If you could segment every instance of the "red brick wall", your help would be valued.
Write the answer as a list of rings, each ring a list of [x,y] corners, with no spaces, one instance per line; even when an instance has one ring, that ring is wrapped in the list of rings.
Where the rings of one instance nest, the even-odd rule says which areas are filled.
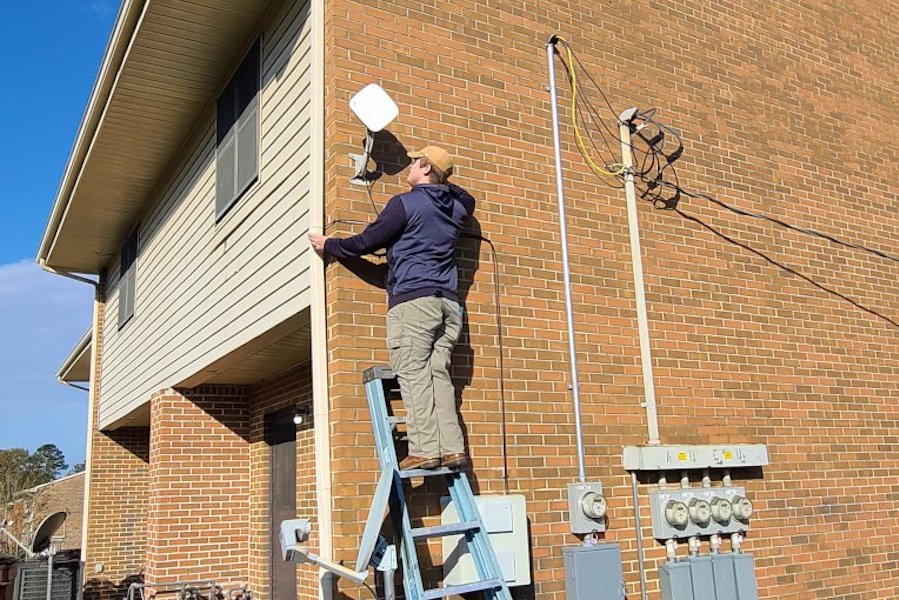
[[[156,583],[212,579],[229,590],[246,582],[249,545],[250,478],[249,409],[246,389],[238,386],[209,385],[190,390],[164,391],[151,398],[150,471],[147,500],[149,506],[147,534],[147,581]]]
[[[55,543],[58,550],[79,549],[81,544],[84,490],[84,472],[73,475],[66,476],[54,481],[20,492],[10,512],[17,524],[25,525],[26,529],[15,531],[22,534],[22,539],[32,539],[35,532],[45,518],[57,512],[64,512],[67,516],[62,526],[53,536],[58,539]],[[29,520],[22,524],[23,517]]]
[[[93,437],[91,479],[91,499],[85,525],[88,529],[84,576],[86,599],[122,598],[130,583],[136,580],[145,564],[147,548],[147,524],[149,465],[149,430],[142,427],[129,427],[106,433],[97,431],[89,432]]]
[[[266,600],[271,598],[269,562],[270,550],[270,508],[268,491],[270,487],[270,448],[265,439],[265,415],[292,407],[310,414],[297,429],[297,514],[303,518],[308,518],[312,522],[313,532],[308,544],[314,551],[318,546],[318,534],[313,437],[314,432],[311,414],[311,373],[308,363],[293,368],[278,376],[255,386],[250,390],[250,449],[251,471],[250,489],[255,490],[250,499],[250,547],[249,582],[255,598]],[[298,570],[298,598],[309,599],[318,597],[317,569],[302,566]]]
[[[365,189],[351,186],[348,153],[357,151],[364,132],[348,109],[348,98],[365,84],[376,80],[398,101],[402,114],[388,129],[408,149],[437,141],[459,154],[457,181],[478,196],[478,227],[497,247],[498,266],[483,245],[466,242],[468,344],[457,351],[456,373],[478,486],[483,493],[505,490],[499,422],[505,418],[509,491],[526,495],[531,526],[535,586],[517,594],[561,599],[565,589],[560,548],[579,541],[568,533],[565,486],[577,477],[553,162],[545,44],[551,33],[566,35],[616,108],[659,106],[663,120],[683,131],[688,150],[678,164],[682,184],[749,209],[892,252],[899,233],[893,202],[898,128],[893,86],[898,55],[891,24],[879,16],[887,4],[770,2],[700,3],[677,0],[626,2],[370,2],[335,0],[326,4],[326,220],[374,218]],[[899,595],[892,536],[872,544],[865,515],[896,492],[898,361],[899,267],[892,261],[728,212],[700,200],[685,200],[680,208],[709,226],[806,276],[830,292],[674,213],[640,205],[644,266],[663,442],[767,443],[772,462],[762,477],[744,481],[758,509],[746,549],[755,555],[762,599],[892,597]],[[629,595],[637,595],[636,547],[628,475],[621,469],[621,448],[647,441],[623,192],[601,185],[576,152],[571,127],[563,126],[567,202],[588,476],[604,482],[611,509],[610,538],[622,542]],[[377,469],[371,442],[360,372],[384,361],[384,294],[336,263],[327,269],[336,559],[352,560],[362,524],[355,501],[373,491]],[[499,372],[492,273],[500,272],[505,371]],[[405,189],[405,173],[386,175],[373,185],[376,204]],[[656,568],[662,549],[648,540],[651,598],[658,598]],[[897,531],[899,520],[888,512],[878,530]],[[337,224],[328,233],[347,234],[361,229]],[[341,590],[358,599],[368,593],[342,584]],[[645,486],[641,486],[645,527],[649,522]],[[562,72],[562,120],[568,117]],[[504,377],[505,411],[501,414],[500,377]]]

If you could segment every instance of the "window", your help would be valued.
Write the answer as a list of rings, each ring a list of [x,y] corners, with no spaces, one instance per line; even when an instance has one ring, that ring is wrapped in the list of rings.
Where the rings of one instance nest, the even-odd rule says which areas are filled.
[[[126,241],[122,248],[121,253],[118,310],[118,326],[120,330],[133,316],[134,311],[136,284],[136,264],[138,233],[138,228],[135,228]]]
[[[260,67],[260,43],[257,39],[217,102],[216,193],[216,220],[220,219],[258,178],[259,111]]]

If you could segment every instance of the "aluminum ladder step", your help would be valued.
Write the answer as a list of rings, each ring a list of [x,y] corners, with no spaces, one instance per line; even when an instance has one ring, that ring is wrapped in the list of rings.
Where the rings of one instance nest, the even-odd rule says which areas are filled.
[[[452,468],[440,467],[433,469],[412,469],[399,471],[400,477],[403,479],[408,479],[414,477],[428,477],[438,475],[451,475],[458,472],[458,468]]]
[[[467,521],[437,526],[416,528],[412,530],[412,536],[417,540],[461,534],[480,529],[482,525],[477,521]]]
[[[424,592],[423,597],[426,600],[432,600],[438,598],[442,598],[453,595],[460,595],[468,593],[495,589],[503,587],[505,582],[502,579],[496,578],[486,580],[431,589]]]

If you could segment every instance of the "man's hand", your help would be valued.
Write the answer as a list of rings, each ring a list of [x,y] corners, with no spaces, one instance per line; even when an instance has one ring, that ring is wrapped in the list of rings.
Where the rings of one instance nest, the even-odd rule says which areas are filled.
[[[309,233],[308,237],[310,241],[311,245],[315,251],[321,255],[324,251],[325,243],[328,237],[318,233]]]

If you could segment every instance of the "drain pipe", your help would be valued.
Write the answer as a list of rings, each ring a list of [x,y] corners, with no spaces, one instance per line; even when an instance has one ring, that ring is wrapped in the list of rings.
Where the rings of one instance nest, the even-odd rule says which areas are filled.
[[[639,502],[637,472],[631,470],[632,494],[635,520],[636,536],[641,593],[641,600],[648,600],[645,559],[643,545],[643,537]]]
[[[96,281],[64,271],[60,271],[47,266],[44,259],[39,259],[38,263],[41,269],[49,273],[61,276],[91,285],[97,290],[99,283]],[[89,387],[82,386],[62,379],[61,377],[57,377],[57,381],[61,384],[83,391],[89,392],[91,391]]]
[[[45,258],[40,257],[37,261],[41,269],[49,273],[65,277],[91,285],[94,289],[94,303],[92,319],[91,337],[94,341],[91,347],[89,387],[86,388],[60,380],[60,382],[88,392],[88,409],[86,453],[85,458],[84,499],[83,513],[86,525],[90,514],[90,486],[92,471],[91,459],[93,442],[94,412],[96,401],[96,377],[99,359],[97,337],[101,322],[103,307],[100,296],[101,287],[100,282],[64,271],[58,270],[48,266]],[[88,556],[88,526],[82,528],[81,543],[82,561]]]
[[[330,405],[328,379],[328,365],[325,264],[309,247],[310,257],[311,302],[310,311],[314,446],[316,487],[316,507],[319,537],[319,556],[328,560],[333,559],[333,511],[330,426]],[[311,0],[312,79],[322,85],[312,85],[311,121],[320,125],[318,133],[311,137],[311,162],[310,173],[319,173],[311,177],[310,189],[311,207],[309,218],[310,226],[324,226],[324,176],[325,170],[323,129],[325,124],[324,95],[325,59],[325,0]],[[318,600],[332,600],[335,586],[333,575],[329,571],[319,568]]]
[[[41,269],[49,273],[69,278],[92,286],[96,289],[99,285],[99,282],[94,280],[71,273],[66,271],[58,270],[48,266],[44,258],[39,258],[37,261]]]
[[[558,117],[558,108],[554,60],[555,46],[559,39],[555,35],[550,38],[546,46],[549,69],[549,83],[553,131],[554,155],[556,171],[556,185],[561,235],[561,241],[568,335],[571,376],[570,388],[573,394],[578,462],[578,475],[580,484],[586,482],[582,423],[581,418],[579,381],[578,376],[570,276],[570,271],[567,240],[567,228],[564,201],[563,178]]]

